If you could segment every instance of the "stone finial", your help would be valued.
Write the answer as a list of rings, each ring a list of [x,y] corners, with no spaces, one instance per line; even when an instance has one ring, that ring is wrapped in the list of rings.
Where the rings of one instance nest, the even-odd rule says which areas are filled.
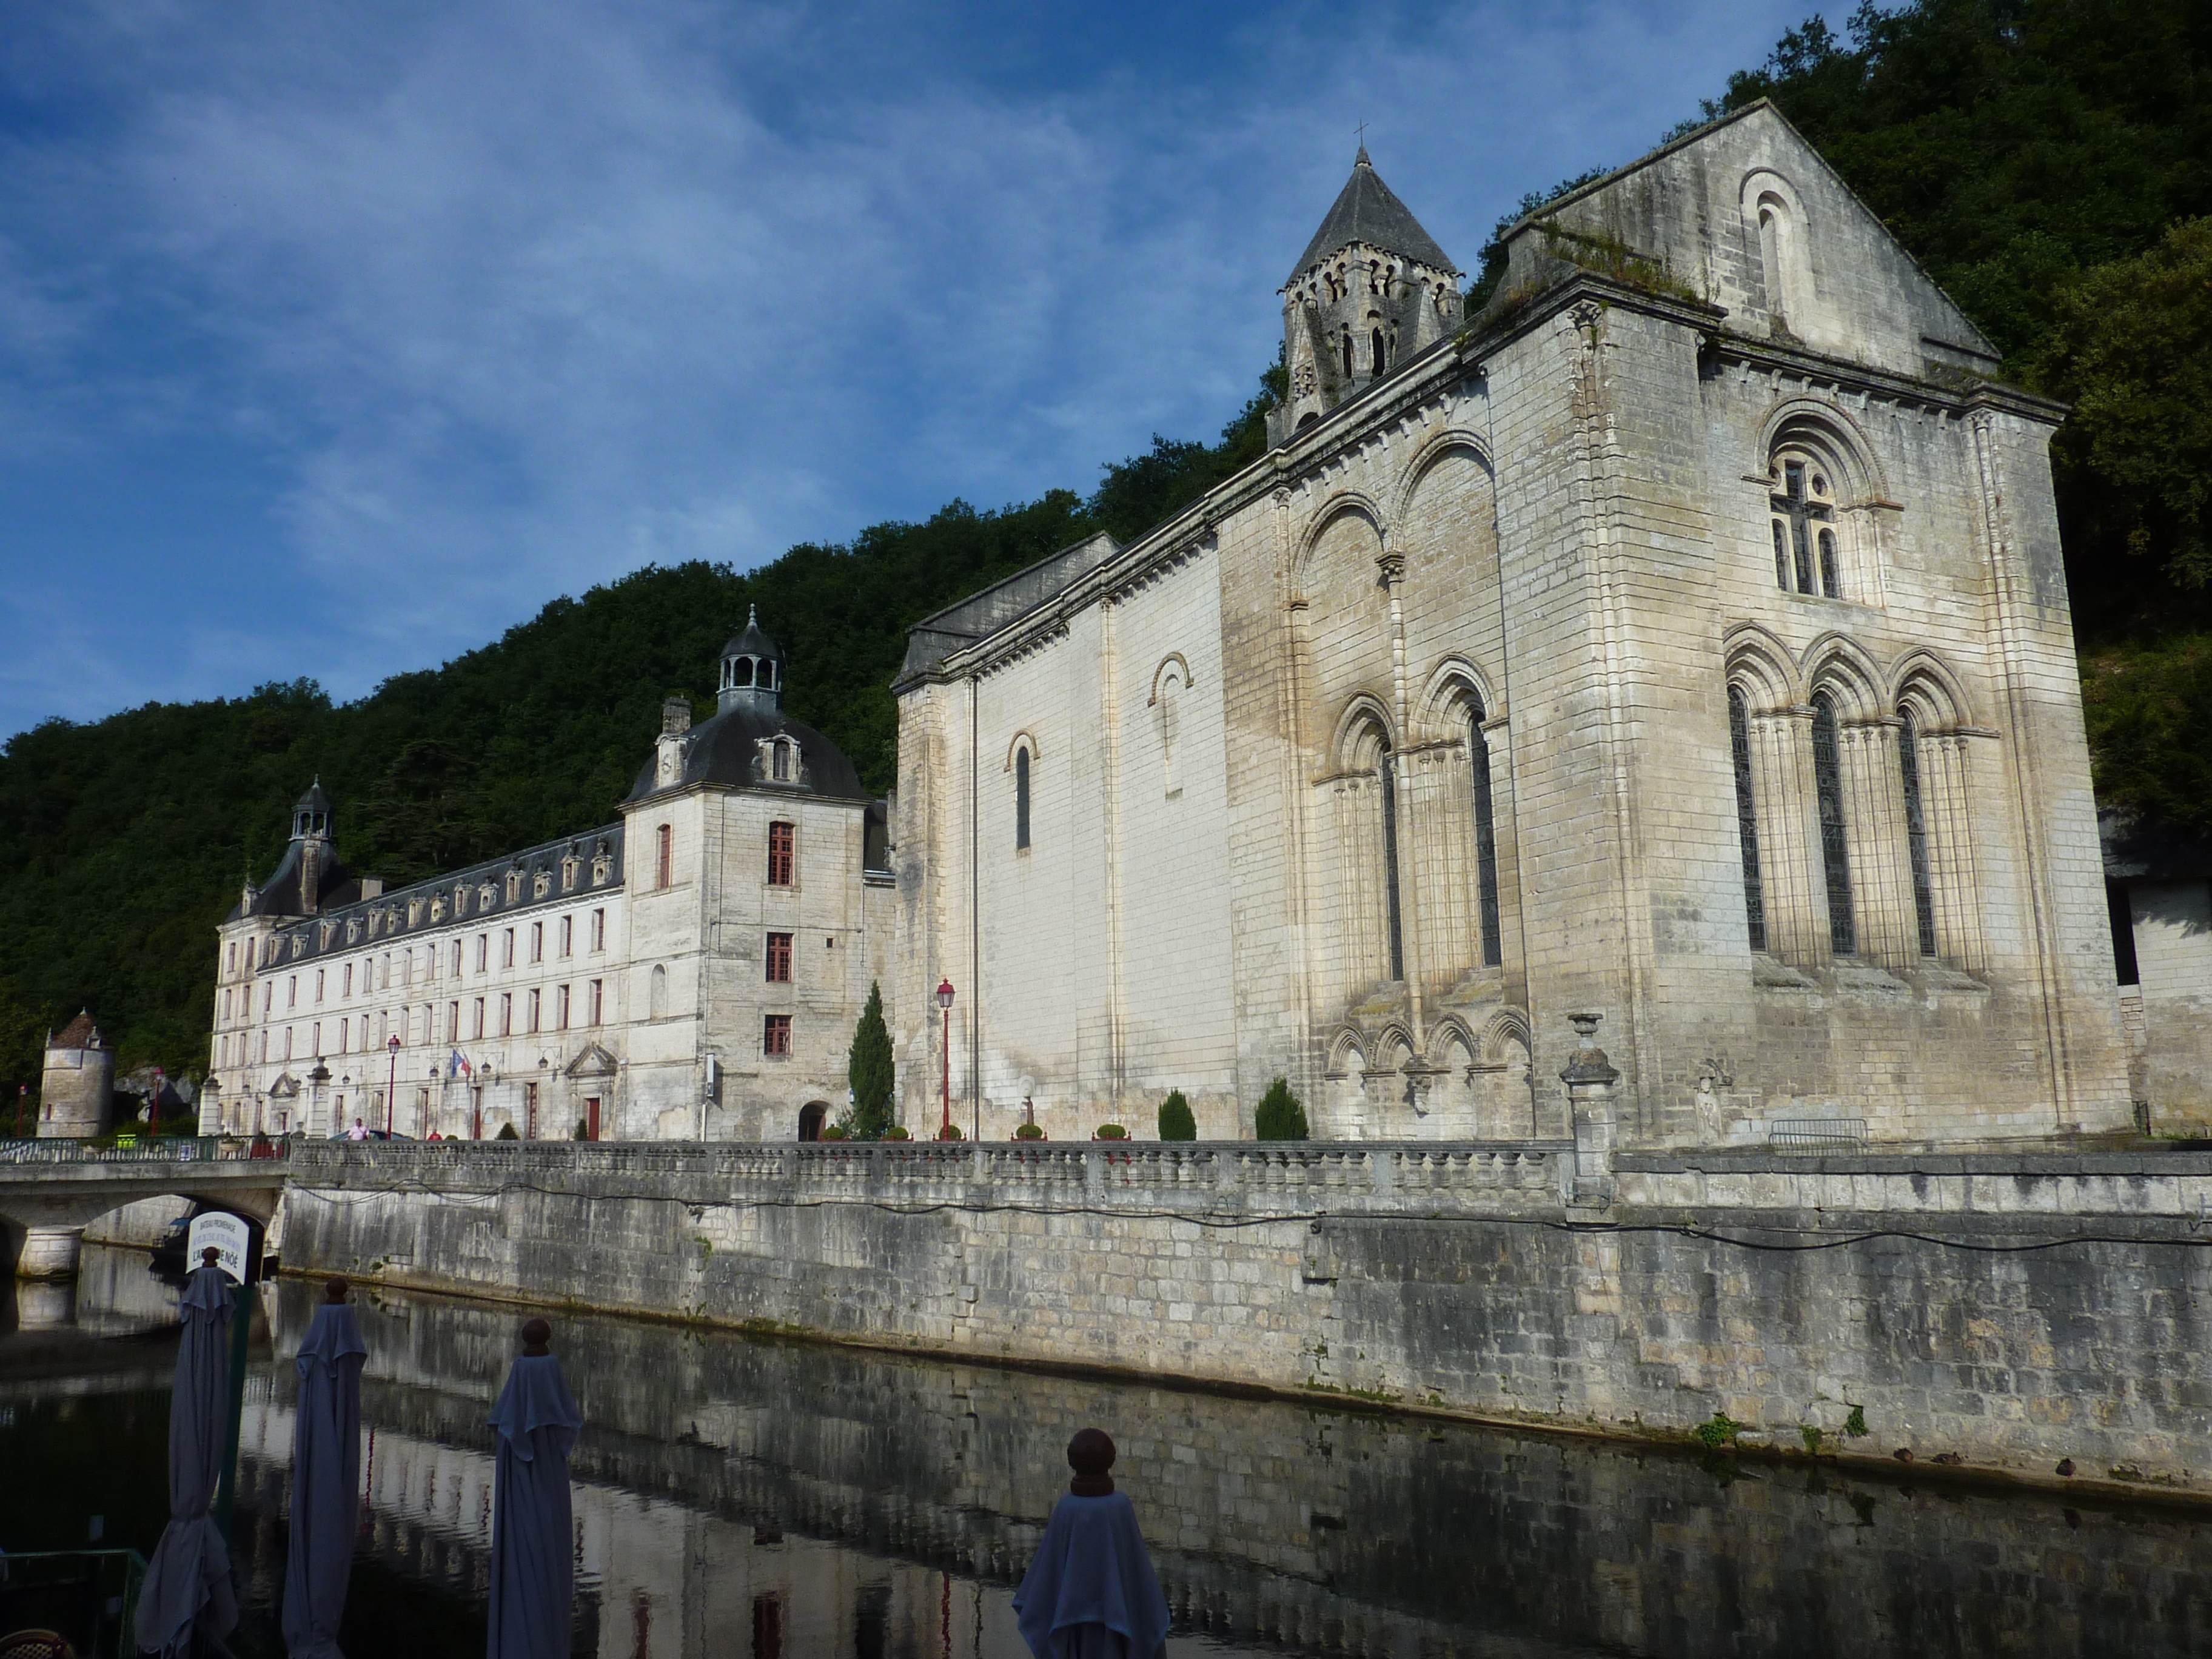
[[[1577,1012],[1568,1017],[1578,1036],[1578,1044],[1559,1076],[1567,1085],[1611,1085],[1618,1080],[1620,1073],[1610,1066],[1607,1054],[1595,1045],[1595,1032],[1603,1015],[1593,1012]]]

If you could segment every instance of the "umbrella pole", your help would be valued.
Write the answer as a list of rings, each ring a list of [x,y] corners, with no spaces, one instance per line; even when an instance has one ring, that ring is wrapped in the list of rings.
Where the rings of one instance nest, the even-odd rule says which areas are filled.
[[[216,1522],[228,1547],[232,1538],[235,1481],[241,1436],[243,1403],[252,1316],[257,1302],[256,1287],[248,1282],[237,1285],[229,1375],[229,1408],[225,1455],[222,1461],[216,1504]]]

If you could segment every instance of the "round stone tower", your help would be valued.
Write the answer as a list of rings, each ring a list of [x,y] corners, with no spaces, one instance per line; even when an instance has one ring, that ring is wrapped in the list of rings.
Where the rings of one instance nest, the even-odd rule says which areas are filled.
[[[114,1073],[114,1054],[112,1047],[85,1010],[58,1033],[49,1036],[45,1052],[39,1132],[40,1137],[85,1138],[100,1134],[109,1127]]]

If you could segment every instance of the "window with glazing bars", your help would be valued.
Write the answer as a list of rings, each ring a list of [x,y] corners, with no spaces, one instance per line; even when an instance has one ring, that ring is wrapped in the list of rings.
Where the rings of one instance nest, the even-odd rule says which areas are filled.
[[[1917,725],[1912,712],[1907,708],[1902,715],[1899,742],[1899,757],[1919,950],[1923,956],[1935,956],[1937,951],[1923,794],[1917,762],[1918,749]]]
[[[791,1054],[792,1017],[788,1015],[771,1014],[764,1017],[763,1054],[771,1056],[787,1056]]]
[[[1761,951],[1766,948],[1766,933],[1747,703],[1741,690],[1731,686],[1728,698],[1736,808],[1747,923],[1747,938],[1750,949]]]
[[[766,979],[767,982],[787,983],[791,982],[793,966],[793,935],[787,933],[771,933],[767,935],[766,962]]]
[[[1856,951],[1856,936],[1844,805],[1840,778],[1837,712],[1832,697],[1825,692],[1814,697],[1812,738],[1816,801],[1832,951],[1840,956]]]
[[[787,822],[775,822],[769,825],[768,869],[768,884],[789,886],[794,884],[794,825]]]

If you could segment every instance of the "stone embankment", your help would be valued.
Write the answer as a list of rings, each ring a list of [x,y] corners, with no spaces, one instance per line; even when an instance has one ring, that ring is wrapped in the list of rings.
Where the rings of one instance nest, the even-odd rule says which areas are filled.
[[[1032,1146],[313,1145],[298,1152],[283,1224],[287,1267],[360,1273],[398,1285],[758,1328],[949,1354],[1339,1395],[1618,1431],[1682,1433],[1719,1415],[1792,1446],[1814,1430],[1824,1444],[2045,1473],[2067,1458],[2086,1475],[2212,1486],[2212,1383],[2205,1376],[2212,1156],[2193,1152],[1784,1155],[1747,1151],[1617,1154],[1601,1173],[1564,1143]]]

